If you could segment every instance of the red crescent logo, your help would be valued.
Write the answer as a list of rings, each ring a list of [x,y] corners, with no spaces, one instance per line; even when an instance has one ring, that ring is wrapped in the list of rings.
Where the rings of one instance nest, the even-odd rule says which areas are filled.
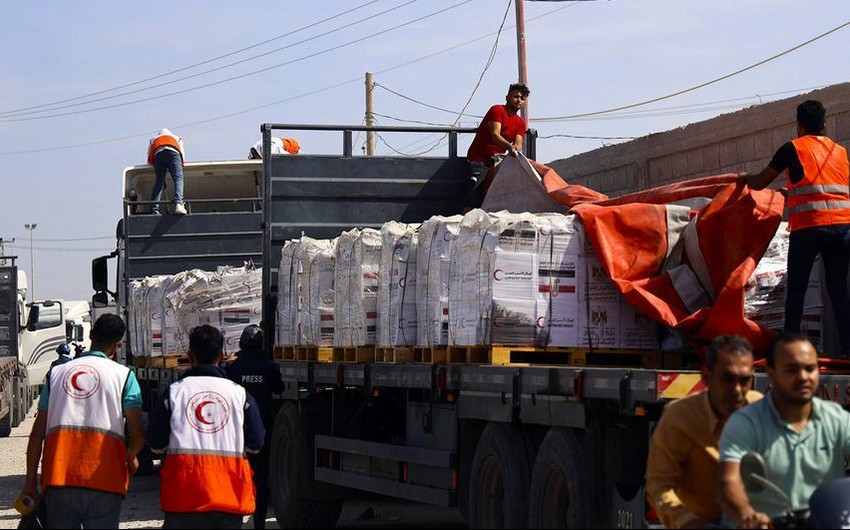
[[[545,321],[545,317],[542,316],[537,319],[537,326],[542,329],[544,326],[543,321]]]
[[[230,404],[225,397],[218,393],[213,391],[202,391],[196,393],[189,399],[185,409],[185,418],[191,427],[202,434],[211,434],[219,431],[225,427],[229,422],[231,413],[231,408]]]
[[[398,283],[399,287],[403,288],[405,287],[406,279],[402,277],[402,278],[399,279]]]
[[[96,393],[100,386],[101,376],[95,367],[87,364],[76,364],[67,371],[62,384],[63,390],[71,397],[75,399],[86,399]],[[79,379],[84,376],[87,382],[84,387]]]
[[[493,273],[493,279],[497,281],[501,281],[503,277],[503,270],[501,269],[495,269]]]
[[[443,238],[445,242],[447,242],[451,241],[452,235],[451,237],[451,233],[447,230],[445,230]]]
[[[79,385],[78,380],[80,376],[84,375],[84,372],[79,371],[70,376],[70,383],[72,387],[76,390],[80,392],[84,392],[87,390]]]
[[[209,425],[213,425],[213,423],[206,420],[203,414],[204,407],[213,403],[212,401],[202,401],[195,409],[195,415],[198,421],[204,424]]]

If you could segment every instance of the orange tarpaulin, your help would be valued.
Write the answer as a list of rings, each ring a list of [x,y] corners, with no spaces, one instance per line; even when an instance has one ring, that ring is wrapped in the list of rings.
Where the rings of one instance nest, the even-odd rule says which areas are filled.
[[[771,190],[755,191],[738,182],[734,174],[702,178],[672,184],[612,199],[582,186],[569,185],[551,168],[532,161],[528,161],[541,177],[539,182],[551,198],[568,207],[581,218],[588,238],[606,273],[626,300],[650,317],[670,327],[681,330],[696,342],[708,341],[720,334],[737,333],[750,340],[758,351],[763,351],[773,334],[744,317],[745,285],[768,246],[782,219],[784,199],[781,193]],[[517,206],[511,211],[521,211],[521,197],[517,197]]]

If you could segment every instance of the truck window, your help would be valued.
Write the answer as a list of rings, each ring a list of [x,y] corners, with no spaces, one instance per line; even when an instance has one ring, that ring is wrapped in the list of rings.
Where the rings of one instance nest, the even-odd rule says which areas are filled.
[[[33,329],[37,330],[50,328],[58,326],[62,323],[62,306],[58,304],[47,306],[38,303],[39,309],[37,319],[33,324]]]

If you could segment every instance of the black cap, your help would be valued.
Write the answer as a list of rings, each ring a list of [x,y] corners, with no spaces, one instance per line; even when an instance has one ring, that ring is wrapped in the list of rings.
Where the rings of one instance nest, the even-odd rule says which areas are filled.
[[[239,345],[240,349],[255,350],[261,350],[263,346],[263,333],[261,327],[255,324],[253,324],[248,326],[244,329],[240,338]]]

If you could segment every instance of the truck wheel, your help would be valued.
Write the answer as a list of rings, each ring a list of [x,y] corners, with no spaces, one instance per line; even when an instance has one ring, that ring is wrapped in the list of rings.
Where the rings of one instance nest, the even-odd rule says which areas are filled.
[[[527,503],[533,455],[533,449],[529,449],[529,440],[520,429],[506,424],[490,423],[484,430],[475,450],[470,474],[468,518],[470,528],[525,528],[528,522],[528,508]]]
[[[529,500],[529,528],[587,528],[589,519],[588,497],[590,489],[585,461],[583,440],[575,431],[565,428],[551,428],[539,448],[532,472]]]
[[[9,406],[8,412],[0,421],[0,438],[5,438],[11,435],[14,410],[13,400],[14,398],[11,380],[6,381],[5,397]]]
[[[335,526],[341,512],[343,501],[339,499],[308,499],[304,494],[304,489],[312,473],[313,456],[310,452],[311,445],[308,436],[302,429],[297,407],[292,403],[284,403],[279,412],[273,430],[271,441],[270,468],[270,484],[272,505],[278,522],[281,528],[326,528]]]

